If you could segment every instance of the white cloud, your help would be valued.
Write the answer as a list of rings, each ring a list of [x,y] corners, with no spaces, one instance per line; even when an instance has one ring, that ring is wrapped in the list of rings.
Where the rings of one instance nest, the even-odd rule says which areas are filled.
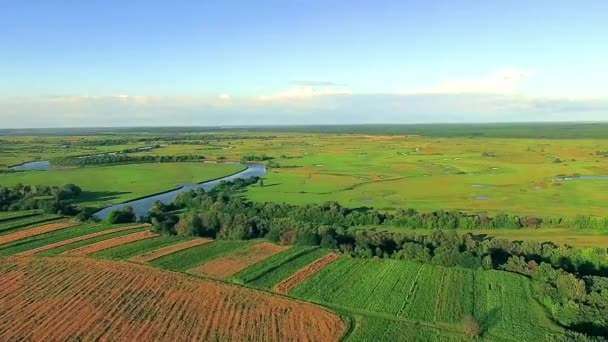
[[[432,87],[425,89],[406,89],[399,92],[402,94],[455,94],[478,93],[484,93],[507,94],[514,93],[518,90],[519,84],[532,74],[528,71],[517,68],[501,68],[491,74],[484,77],[464,79],[444,80]]]
[[[258,100],[263,101],[289,100],[311,98],[320,96],[335,95],[351,94],[350,90],[342,87],[314,86],[309,85],[307,86],[302,85],[300,86],[296,86],[286,90],[270,95],[265,95],[257,97]]]
[[[218,95],[218,99],[223,100],[225,100],[226,101],[231,99],[231,96],[228,94],[223,93]]]

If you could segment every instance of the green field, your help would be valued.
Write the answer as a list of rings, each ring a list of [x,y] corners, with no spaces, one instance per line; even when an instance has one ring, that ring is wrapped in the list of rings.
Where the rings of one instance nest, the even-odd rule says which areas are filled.
[[[218,240],[213,242],[197,246],[164,256],[149,262],[150,265],[175,271],[185,272],[193,268],[209,261],[245,248],[259,242],[256,240]]]
[[[186,238],[164,235],[157,237],[141,240],[118,246],[99,251],[90,255],[92,257],[119,260],[124,260],[158,249],[182,242],[190,240],[190,238]]]
[[[35,254],[41,256],[55,256],[68,251],[92,244],[97,242],[104,241],[109,239],[147,230],[149,228],[140,228],[136,229],[131,229],[107,234],[68,244],[54,248]]]
[[[58,215],[48,214],[37,214],[32,216],[28,215],[24,217],[22,216],[11,219],[0,223],[0,235],[12,233],[20,230],[24,230],[30,228],[42,225],[56,221],[60,220],[64,217]]]
[[[314,247],[299,247],[295,246],[286,251],[273,256],[246,269],[234,275],[233,280],[234,282],[257,288],[269,290],[279,283],[307,265],[327,254],[328,250],[321,249]]]
[[[176,188],[185,183],[197,183],[217,178],[243,170],[244,166],[229,164],[177,163],[163,163],[161,164],[137,164],[97,167],[62,169],[46,171],[32,171],[0,174],[0,184],[7,186],[19,183],[36,185],[37,184],[60,186],[70,183],[76,184],[84,190],[80,201],[92,206],[99,206],[123,202],[140,197]]]
[[[560,329],[550,322],[543,310],[532,298],[530,281],[523,276],[497,271],[477,271],[428,265],[422,265],[392,260],[375,260],[342,258],[328,266],[292,291],[289,295],[360,314],[372,317],[385,315],[390,319],[425,323],[447,331],[461,331],[461,323],[466,315],[472,315],[477,318],[485,330],[484,336],[499,339],[539,340],[551,335],[560,333]]]
[[[5,222],[10,221],[21,218],[25,218],[35,216],[40,214],[42,212],[39,210],[25,210],[23,211],[18,211],[0,212],[0,224],[4,223]]]

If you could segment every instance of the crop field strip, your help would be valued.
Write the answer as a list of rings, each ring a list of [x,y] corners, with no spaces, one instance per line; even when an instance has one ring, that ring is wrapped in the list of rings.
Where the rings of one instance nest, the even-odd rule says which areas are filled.
[[[259,240],[216,240],[211,242],[169,254],[146,263],[149,265],[180,272],[185,272],[207,262],[260,242]]]
[[[14,220],[19,219],[31,217],[41,215],[42,212],[39,210],[24,210],[22,211],[18,211],[0,212],[0,224],[3,224],[5,222]]]
[[[347,327],[338,316],[319,306],[244,288],[190,277],[130,263],[122,263],[86,258],[6,258],[0,259],[0,334],[6,340],[199,340],[213,341],[234,340],[261,341],[339,341]],[[70,315],[56,315],[59,311]]]
[[[285,251],[270,257],[265,260],[260,262],[245,269],[231,277],[231,281],[240,284],[247,284],[252,287],[269,289],[281,281],[313,261],[328,253],[316,247],[310,247],[294,246]],[[303,260],[308,256],[308,260]],[[318,252],[315,254],[312,252]]]
[[[50,223],[62,220],[65,220],[62,216],[50,214],[39,214],[30,216],[23,217],[19,217],[0,223],[0,236],[32,228],[41,225],[45,223]]]
[[[301,283],[305,281],[328,265],[340,258],[338,254],[334,253],[330,253],[315,261],[284,280],[276,286],[275,286],[273,290],[278,293],[286,294],[296,287]]]
[[[89,257],[117,260],[128,260],[136,258],[144,254],[152,253],[157,250],[161,250],[165,248],[168,248],[198,239],[189,237],[181,237],[166,235],[160,235],[160,236],[133,242],[126,244],[106,249],[90,254]],[[207,239],[199,239],[203,241]]]
[[[9,243],[30,237],[72,227],[79,224],[77,222],[69,221],[64,221],[55,223],[50,223],[43,225],[37,226],[23,230],[0,236],[0,245]]]
[[[150,231],[146,229],[146,230],[126,235],[115,237],[105,240],[97,242],[87,245],[81,247],[61,253],[60,255],[65,256],[84,256],[90,254],[109,248],[122,245],[141,240],[146,239],[152,238],[158,236],[158,234]]]
[[[264,260],[272,256],[285,251],[289,249],[289,246],[282,246],[267,242],[262,242],[219,258],[210,261],[190,270],[190,273],[221,279],[229,277],[241,271],[246,268]]]
[[[290,296],[349,310],[376,313],[392,316],[397,320],[422,321],[438,327],[458,327],[466,315],[474,315],[481,322],[488,325],[488,336],[500,339],[538,340],[546,336],[560,336],[560,329],[548,322],[532,297],[529,280],[522,276],[498,271],[477,271],[428,265],[421,265],[402,261],[341,258],[326,267],[290,292]]]
[[[16,255],[21,256],[30,256],[35,254],[40,253],[60,247],[87,240],[111,234],[120,232],[133,230],[133,229],[145,227],[147,225],[132,225],[128,226],[110,229],[76,237],[61,241],[56,242],[16,254]]]
[[[133,262],[140,263],[145,263],[159,258],[164,256],[194,247],[208,243],[212,241],[211,239],[199,238],[195,239],[162,247],[148,251],[130,258],[128,260]]]
[[[107,241],[130,235],[148,230],[146,226],[143,227],[133,228],[126,230],[117,231],[83,240],[78,241],[67,244],[44,251],[37,254],[37,256],[52,256],[63,255],[67,254],[71,251],[97,244]]]

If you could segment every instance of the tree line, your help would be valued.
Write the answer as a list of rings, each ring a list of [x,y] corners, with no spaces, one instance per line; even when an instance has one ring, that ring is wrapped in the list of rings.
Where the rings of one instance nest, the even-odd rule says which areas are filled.
[[[120,153],[114,153],[110,154],[105,154],[75,157],[68,157],[56,159],[54,163],[58,165],[69,166],[107,165],[135,163],[161,163],[184,162],[199,162],[205,160],[205,156],[199,155],[172,155],[168,156],[162,155],[148,155],[136,156]]]
[[[44,212],[63,215],[77,215],[82,211],[73,204],[81,193],[81,188],[73,184],[67,184],[61,187],[53,186],[36,185],[36,186],[19,184],[11,187],[4,187],[0,186],[0,211],[14,211],[23,210],[42,209]]]

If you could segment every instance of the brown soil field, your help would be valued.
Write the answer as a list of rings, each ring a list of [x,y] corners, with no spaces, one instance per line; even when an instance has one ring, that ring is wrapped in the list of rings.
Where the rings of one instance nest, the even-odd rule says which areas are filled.
[[[102,241],[64,252],[60,255],[67,256],[82,256],[96,252],[113,247],[132,242],[158,236],[158,234],[148,230],[140,232],[112,238]]]
[[[8,243],[29,237],[38,235],[78,225],[78,222],[65,221],[61,222],[47,224],[40,226],[19,231],[12,233],[0,236],[0,244]]]
[[[347,327],[338,316],[318,306],[289,299],[267,293],[165,271],[137,264],[84,258],[48,258],[0,258],[0,335],[4,341],[206,341],[339,341]]]
[[[30,256],[35,254],[41,252],[58,247],[92,238],[109,234],[148,226],[148,224],[142,224],[140,225],[135,225],[111,229],[81,236],[58,242],[43,246],[27,251],[16,254],[18,256]]]
[[[214,240],[208,239],[199,238],[194,240],[189,241],[165,247],[146,253],[142,255],[133,257],[129,261],[140,263],[144,263],[176,252],[190,248],[207,243]]]
[[[282,246],[271,243],[264,242],[252,246],[244,250],[216,259],[190,270],[191,273],[207,276],[220,279],[223,279],[235,274],[242,270],[271,256],[289,249],[289,246]]]
[[[320,270],[339,258],[340,256],[334,253],[330,253],[312,263],[277,285],[274,289],[275,292],[283,294],[287,294],[298,285],[309,278]]]

